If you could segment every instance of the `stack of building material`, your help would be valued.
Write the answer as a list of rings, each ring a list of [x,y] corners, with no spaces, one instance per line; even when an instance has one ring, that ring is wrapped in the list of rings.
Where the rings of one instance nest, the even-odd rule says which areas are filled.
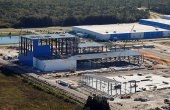
[[[93,74],[93,71],[91,70],[86,70],[86,72],[85,70],[86,74]]]
[[[101,68],[101,71],[104,73],[110,72],[110,69],[108,68]]]
[[[115,68],[114,70],[115,67],[109,67],[110,71],[115,72]]]
[[[145,66],[143,65],[139,67],[141,68],[139,69],[145,69]]]
[[[128,71],[129,69],[128,70],[127,66],[123,66],[122,69],[122,71]]]
[[[135,49],[139,49],[143,48],[143,45],[134,45],[133,48]]]
[[[130,70],[135,70],[135,67],[126,67]]]
[[[87,71],[82,71],[79,73],[83,74],[87,74]]]
[[[134,66],[135,70],[139,70],[141,68],[138,66]]]
[[[94,73],[101,73],[103,71],[99,70],[93,70]]]
[[[154,45],[143,45],[144,48],[154,48]]]
[[[115,67],[114,70],[117,71],[122,71],[122,68],[120,67]]]

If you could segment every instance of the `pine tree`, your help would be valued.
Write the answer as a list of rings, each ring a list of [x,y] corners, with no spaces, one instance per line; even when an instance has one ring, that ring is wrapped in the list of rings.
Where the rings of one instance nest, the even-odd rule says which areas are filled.
[[[93,98],[90,96],[89,96],[84,107],[84,110],[90,110],[88,109],[93,110],[110,110],[110,107],[108,102],[106,101],[108,100],[103,97],[98,96],[94,96]]]

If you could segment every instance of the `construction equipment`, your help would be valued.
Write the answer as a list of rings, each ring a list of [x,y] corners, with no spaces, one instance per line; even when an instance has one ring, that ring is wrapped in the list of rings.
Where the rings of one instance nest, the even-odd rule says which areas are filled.
[[[55,50],[56,50],[58,54],[62,59],[68,67],[69,68],[71,73],[75,73],[76,71],[75,67],[72,69],[64,58],[61,54],[59,50],[58,50],[56,46]],[[53,42],[50,44],[52,44],[53,47]],[[51,42],[51,38],[50,41]]]
[[[135,26],[134,24],[129,34],[128,39],[129,40],[131,36],[131,34]],[[125,46],[127,42],[127,40],[124,45],[124,49],[125,51]]]
[[[139,98],[135,98],[134,101],[142,101],[143,98],[141,97],[137,97]]]
[[[165,99],[164,102],[166,104],[170,102],[169,99]]]
[[[121,99],[130,99],[131,97],[131,95],[127,95],[125,96],[121,96]]]

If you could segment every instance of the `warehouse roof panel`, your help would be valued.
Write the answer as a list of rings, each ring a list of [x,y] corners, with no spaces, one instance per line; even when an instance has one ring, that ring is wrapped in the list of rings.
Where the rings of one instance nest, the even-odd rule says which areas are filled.
[[[21,37],[23,37],[31,39],[46,39],[59,38],[71,38],[76,36],[69,34],[42,34],[40,35],[25,35]]]
[[[136,23],[130,23],[128,24],[117,24],[101,25],[90,25],[78,26],[74,26],[73,29],[74,32],[74,27],[80,29],[84,29],[84,31],[87,30],[85,31],[90,31],[95,32],[99,34],[115,34],[126,33],[130,33],[132,28],[133,28],[134,25],[134,29],[132,30],[135,30],[131,32],[133,33],[144,32],[148,32],[163,31],[168,31],[168,30],[152,26],[144,25]]]
[[[106,46],[103,44],[93,42],[91,43],[82,43],[77,46],[81,48],[84,47],[97,47]]]
[[[155,22],[165,24],[170,25],[170,20],[166,19],[140,19],[142,20]]]
[[[131,50],[118,50],[116,51],[109,52],[99,53],[84,54],[72,55],[63,55],[63,57],[67,60],[81,60],[96,59],[104,58],[115,57],[122,57],[131,56],[135,56],[144,55]],[[54,56],[39,56],[35,57],[38,58],[40,60],[62,60],[60,56],[56,55]]]
[[[80,60],[95,59],[105,58],[114,57],[120,57],[133,56],[144,55],[131,50],[118,50],[116,51],[109,52],[105,53],[107,52],[103,53],[99,53],[85,54],[76,55],[69,58],[71,60]]]
[[[118,81],[107,78],[97,75],[93,74],[84,74],[84,76],[92,77],[98,80],[104,81],[110,83],[121,83],[119,82]]]

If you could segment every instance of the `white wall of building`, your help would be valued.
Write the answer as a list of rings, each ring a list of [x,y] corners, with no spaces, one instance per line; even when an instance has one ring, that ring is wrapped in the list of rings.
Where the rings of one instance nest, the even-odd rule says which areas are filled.
[[[90,36],[100,40],[109,40],[110,38],[110,34],[102,34],[95,32],[85,29],[83,29],[76,27],[72,27],[72,31],[74,31],[76,33],[80,33],[80,32],[84,34],[87,34],[92,35]]]
[[[67,66],[63,60],[38,60],[38,68],[36,65],[36,58],[33,58],[33,67],[37,67],[38,69],[43,70],[45,65],[46,65],[45,71],[49,71],[60,70],[69,70],[68,66]],[[72,61],[74,60],[70,61],[66,60],[69,65],[73,70],[74,66],[76,70],[77,67],[77,61],[76,60]]]
[[[170,31],[163,31],[163,37],[170,37]]]
[[[100,37],[99,35],[99,39],[102,40],[109,40],[110,38],[110,34],[103,34],[102,36],[102,33]]]
[[[33,58],[33,67],[36,67],[40,69],[41,70],[43,70],[45,65],[45,64],[46,63],[41,60],[37,60],[34,56]],[[39,61],[38,62],[38,63],[35,62]]]
[[[49,61],[44,61],[44,62],[46,66],[46,67],[45,71],[49,71],[60,70],[69,70],[68,66],[67,66],[63,60],[47,60]],[[74,60],[70,61],[67,61],[68,64],[73,70],[74,66],[76,70],[77,66],[77,61],[76,60],[72,61]]]
[[[139,33],[134,32],[136,33],[131,33],[131,39],[137,39],[144,38],[144,33],[143,32]]]

